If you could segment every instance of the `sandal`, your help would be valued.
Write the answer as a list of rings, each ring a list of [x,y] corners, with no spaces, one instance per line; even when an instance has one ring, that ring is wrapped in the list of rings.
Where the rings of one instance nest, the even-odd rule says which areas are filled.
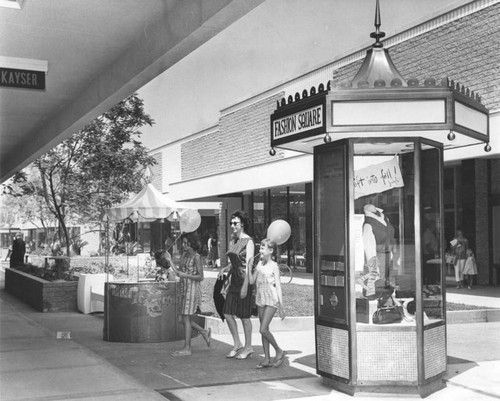
[[[285,351],[282,351],[281,355],[279,356],[280,357],[276,356],[275,360],[272,365],[273,365],[273,367],[277,368],[281,366],[285,359],[286,353]]]
[[[188,356],[192,355],[191,351],[187,350],[179,350],[171,353],[171,356],[176,357],[184,356]]]
[[[209,348],[211,345],[211,328],[208,328],[208,330],[207,334],[202,334],[202,336],[206,343]]]
[[[234,358],[245,348],[241,347],[236,350],[231,350],[229,354],[226,355],[226,358]]]
[[[272,367],[273,365],[270,363],[269,362],[267,363],[260,362],[256,367],[256,369],[260,369]]]
[[[235,359],[241,360],[246,359],[251,356],[254,352],[252,348],[247,350],[246,349],[242,351],[242,352],[237,355]]]

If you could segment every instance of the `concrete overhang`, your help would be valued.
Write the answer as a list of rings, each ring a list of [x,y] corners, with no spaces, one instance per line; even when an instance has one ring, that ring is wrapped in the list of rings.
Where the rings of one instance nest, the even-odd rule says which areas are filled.
[[[0,67],[32,70],[45,71],[45,90],[28,89],[0,86],[0,182],[4,182],[14,174],[113,106],[165,71],[263,2],[263,0],[45,0],[10,0],[7,7],[0,5]]]

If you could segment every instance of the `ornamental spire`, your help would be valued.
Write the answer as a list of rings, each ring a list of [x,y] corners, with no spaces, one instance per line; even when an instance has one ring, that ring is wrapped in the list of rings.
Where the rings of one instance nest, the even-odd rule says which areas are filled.
[[[380,29],[381,24],[380,9],[379,0],[376,0],[375,20],[375,24],[376,31],[371,33],[369,37],[377,39],[376,40],[376,41],[373,45],[373,47],[378,48],[383,47],[383,45],[380,41],[381,38],[385,37],[385,32],[381,32]]]

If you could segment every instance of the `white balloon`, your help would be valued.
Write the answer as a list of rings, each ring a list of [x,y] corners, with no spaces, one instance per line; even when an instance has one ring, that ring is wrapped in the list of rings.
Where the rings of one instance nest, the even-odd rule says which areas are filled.
[[[267,231],[267,237],[277,244],[277,245],[281,245],[285,243],[289,238],[291,234],[291,227],[286,221],[282,220],[276,220],[270,224]]]
[[[186,233],[193,232],[200,226],[201,222],[201,216],[197,210],[190,209],[186,209],[180,216],[179,225],[180,223],[180,231]]]

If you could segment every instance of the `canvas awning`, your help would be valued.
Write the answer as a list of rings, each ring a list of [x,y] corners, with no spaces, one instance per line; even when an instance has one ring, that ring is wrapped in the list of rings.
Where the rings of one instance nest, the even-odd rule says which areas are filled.
[[[139,193],[130,199],[125,201],[118,205],[105,209],[105,215],[112,221],[120,221],[128,218],[139,219],[142,221],[151,221],[157,219],[169,217],[174,211],[181,214],[186,210],[190,208],[183,204],[175,201],[160,192],[151,184],[147,184]]]

